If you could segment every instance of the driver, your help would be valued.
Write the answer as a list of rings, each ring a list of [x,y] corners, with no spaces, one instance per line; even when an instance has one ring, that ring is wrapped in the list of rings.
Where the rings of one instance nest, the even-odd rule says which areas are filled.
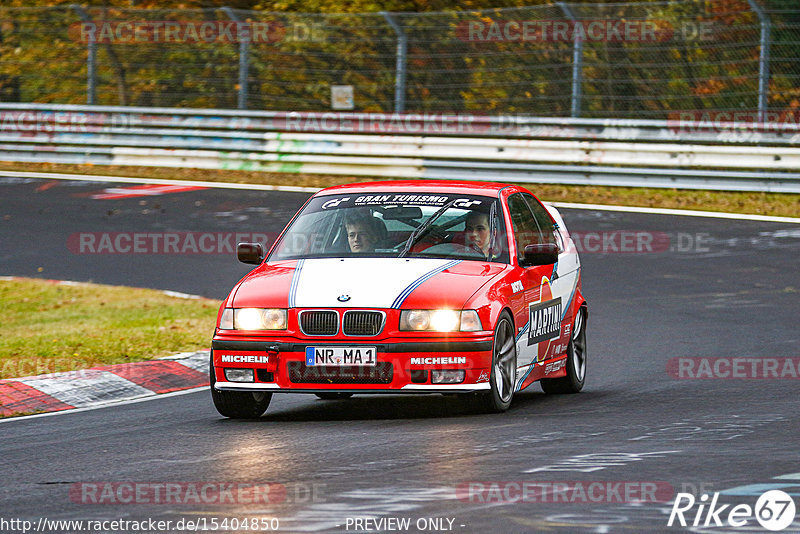
[[[380,235],[378,225],[381,223],[375,217],[365,214],[356,213],[347,215],[344,222],[350,252],[357,253],[372,252],[374,251]]]
[[[466,244],[478,250],[485,256],[489,256],[490,241],[490,231],[489,216],[486,212],[473,211],[468,214],[465,223]]]

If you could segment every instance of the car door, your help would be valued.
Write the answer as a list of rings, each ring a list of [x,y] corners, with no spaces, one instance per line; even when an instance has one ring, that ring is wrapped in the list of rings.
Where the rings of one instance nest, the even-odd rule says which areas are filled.
[[[543,205],[532,194],[522,193],[528,203],[546,242],[555,243],[559,249],[558,261],[553,267],[549,277],[551,292],[554,298],[559,298],[561,302],[561,335],[555,338],[550,339],[549,343],[540,345],[538,357],[539,361],[561,354],[566,350],[573,319],[571,308],[578,281],[580,264],[574,249],[569,252],[557,222],[558,218],[551,216],[548,209]]]
[[[564,294],[563,285],[555,283],[554,277],[555,269],[554,265],[537,266],[524,266],[524,247],[531,244],[556,243],[553,222],[542,205],[531,195],[516,193],[508,197],[508,207],[514,233],[517,271],[523,294],[523,306],[515,314],[515,322],[517,329],[518,372],[528,374],[524,368],[539,362],[543,362],[548,353],[551,343],[561,337],[563,312],[568,296]]]

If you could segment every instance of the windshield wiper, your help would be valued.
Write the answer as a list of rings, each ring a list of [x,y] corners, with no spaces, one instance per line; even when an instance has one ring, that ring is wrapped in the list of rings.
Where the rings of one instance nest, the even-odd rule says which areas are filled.
[[[454,199],[446,204],[434,213],[430,218],[425,221],[412,232],[407,241],[403,250],[398,257],[403,257],[409,252],[411,248],[416,242],[432,224],[438,218],[459,199]]]

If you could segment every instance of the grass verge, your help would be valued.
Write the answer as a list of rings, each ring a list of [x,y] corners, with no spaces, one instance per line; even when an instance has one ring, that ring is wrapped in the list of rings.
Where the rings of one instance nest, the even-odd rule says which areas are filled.
[[[146,360],[179,352],[209,348],[220,301],[209,299],[188,299],[169,296],[157,290],[90,284],[67,285],[39,279],[0,280],[0,300],[3,304],[3,327],[0,331],[0,379],[82,369],[102,365]]]
[[[532,190],[541,200],[554,201],[712,211],[794,217],[800,217],[800,194],[745,192],[731,192],[645,188],[559,185],[545,184],[520,184]],[[274,173],[254,171],[215,170],[184,168],[79,165],[0,162],[0,169],[11,171],[56,172],[76,174],[110,175],[127,177],[209,181],[218,182],[301,186],[321,188],[345,183],[378,180],[383,178],[356,176]]]

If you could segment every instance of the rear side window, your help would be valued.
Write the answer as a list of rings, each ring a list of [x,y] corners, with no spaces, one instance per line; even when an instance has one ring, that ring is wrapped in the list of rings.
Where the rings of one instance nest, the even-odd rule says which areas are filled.
[[[555,236],[555,226],[547,210],[532,194],[522,193],[523,196],[532,212],[537,225],[542,235],[542,243],[557,243]]]
[[[527,203],[521,193],[515,193],[508,198],[508,204],[516,245],[518,262],[522,260],[525,246],[532,244],[537,244],[546,242],[543,237],[540,227]]]

